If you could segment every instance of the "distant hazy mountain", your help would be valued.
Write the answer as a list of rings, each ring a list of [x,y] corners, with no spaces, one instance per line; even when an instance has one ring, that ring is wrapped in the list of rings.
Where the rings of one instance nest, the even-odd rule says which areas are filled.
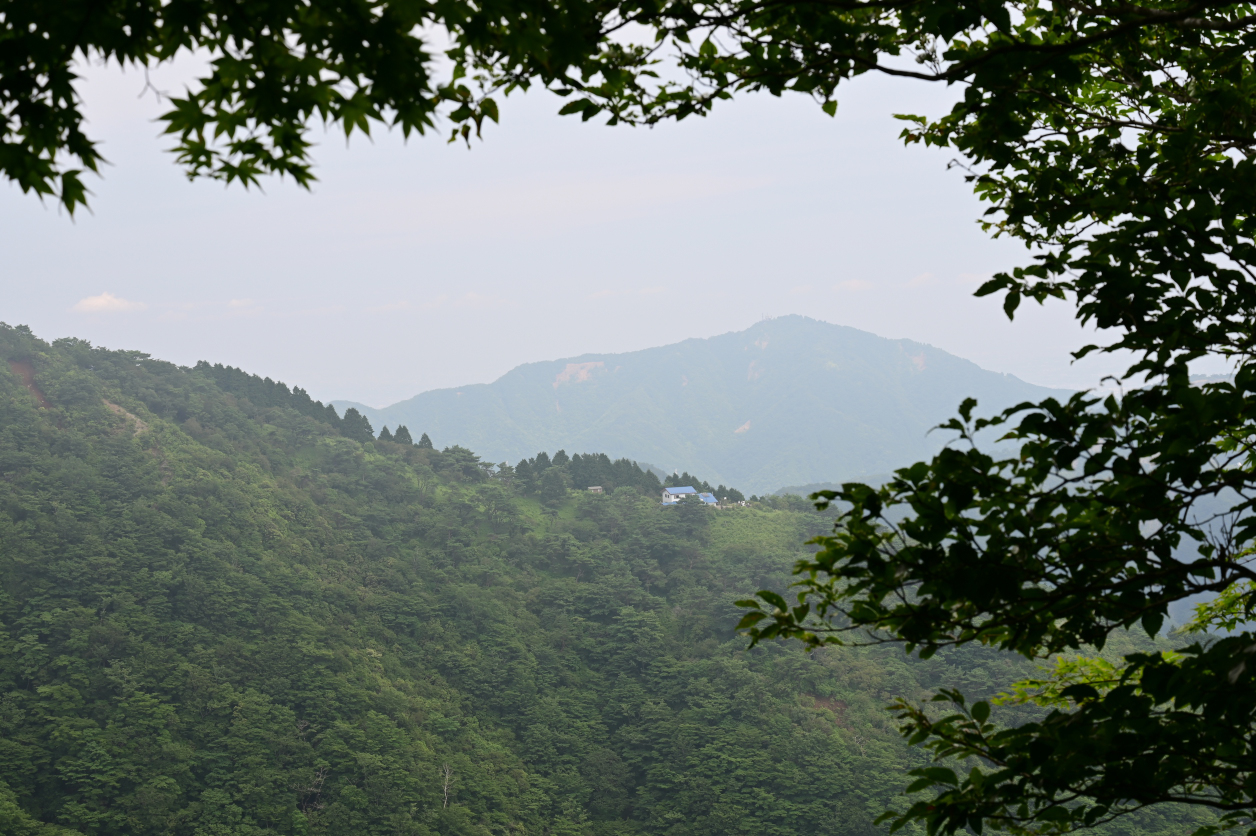
[[[762,321],[745,331],[623,354],[602,354],[521,365],[492,383],[430,391],[380,410],[342,401],[336,407],[356,406],[378,428],[406,424],[416,439],[426,431],[438,448],[458,443],[493,461],[513,462],[541,451],[600,451],[695,474],[712,483],[722,482],[751,493],[885,473],[937,450],[948,438],[928,430],[953,414],[963,397],[976,396],[983,414],[1026,400],[1064,393],[1032,385],[1013,376],[991,372],[929,345],[892,339],[795,315]]]

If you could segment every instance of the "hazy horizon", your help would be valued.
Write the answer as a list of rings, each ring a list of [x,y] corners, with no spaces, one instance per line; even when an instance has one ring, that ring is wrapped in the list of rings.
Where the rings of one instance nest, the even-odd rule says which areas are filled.
[[[288,182],[265,180],[263,192],[185,180],[151,122],[164,106],[144,91],[143,74],[92,68],[82,86],[91,134],[104,140],[105,177],[89,180],[93,210],[72,220],[11,184],[0,192],[0,237],[6,252],[0,321],[27,325],[47,339],[74,335],[108,347],[136,349],[179,363],[222,362],[306,388],[317,398],[386,405],[428,390],[491,381],[522,363],[590,353],[625,352],[744,329],[766,315],[800,314],[896,339],[912,339],[1045,387],[1086,388],[1123,367],[1114,357],[1071,365],[1067,352],[1087,342],[1065,303],[1023,307],[1016,323],[1007,323],[997,299],[975,300],[971,294],[983,279],[1029,258],[1016,242],[991,240],[976,224],[983,210],[945,152],[901,145],[892,112],[942,112],[952,92],[888,79],[860,79],[843,89],[836,119],[802,97],[751,96],[718,108],[714,116],[646,130],[598,126],[555,115],[559,100],[541,91],[506,100],[501,119],[471,151],[431,134],[406,143],[385,131],[369,141],[326,136],[316,155],[320,180],[309,195]],[[156,88],[177,89],[183,68],[154,70]]]
[[[491,380],[471,382],[427,389],[385,404],[374,404],[343,398],[332,398],[327,402],[342,406],[365,406],[374,411],[385,410],[412,400],[424,394],[441,391],[451,391],[472,386],[496,384],[526,365],[547,365],[554,362],[570,362],[593,357],[608,357],[632,354],[649,349],[670,347],[693,341],[710,340],[720,337],[738,334],[751,330],[759,323],[791,316],[800,316],[796,314],[786,314],[779,317],[767,316],[742,328],[734,328],[724,332],[704,337],[690,337],[661,345],[616,352],[585,352],[558,357],[541,358],[520,363]],[[884,338],[910,340],[910,338],[888,338],[865,329],[857,329],[865,333]],[[815,317],[807,317],[823,324],[838,325]],[[927,348],[940,348],[931,344],[914,340]],[[994,371],[978,365],[984,371]],[[1035,381],[1023,381],[1036,385]],[[970,359],[954,355],[963,360]],[[1011,376],[1024,380],[1015,374]]]

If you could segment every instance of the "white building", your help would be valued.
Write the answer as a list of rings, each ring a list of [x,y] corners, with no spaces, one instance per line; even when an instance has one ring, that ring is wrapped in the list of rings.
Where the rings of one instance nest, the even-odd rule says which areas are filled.
[[[680,502],[685,496],[698,494],[695,488],[689,486],[666,488],[662,490],[662,500],[663,504],[668,505]]]
[[[665,488],[662,493],[662,501],[664,505],[671,505],[680,502],[685,496],[697,496],[703,503],[711,506],[718,507],[718,500],[714,495],[708,492],[699,492],[691,486]]]

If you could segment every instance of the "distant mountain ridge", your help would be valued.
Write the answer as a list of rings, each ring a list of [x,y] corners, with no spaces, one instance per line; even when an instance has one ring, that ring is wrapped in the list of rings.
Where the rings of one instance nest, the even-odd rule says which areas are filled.
[[[489,460],[513,462],[542,450],[603,451],[672,470],[683,470],[751,492],[881,474],[935,452],[948,439],[929,430],[953,414],[964,397],[976,397],[984,415],[1021,401],[1066,394],[985,369],[937,348],[908,340],[895,340],[797,315],[759,322],[743,331],[621,354],[595,354],[519,366],[492,383],[429,391],[380,410],[347,401],[334,401],[340,410],[353,405],[377,428],[405,424],[415,436],[426,431],[438,447],[455,444],[472,448]]]

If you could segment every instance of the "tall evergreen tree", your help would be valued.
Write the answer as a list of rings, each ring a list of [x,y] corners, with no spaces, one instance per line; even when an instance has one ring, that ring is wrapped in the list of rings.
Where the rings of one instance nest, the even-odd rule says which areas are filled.
[[[422,449],[433,449],[433,445],[427,433],[425,431],[421,436],[417,446]]]
[[[520,461],[515,467],[515,476],[519,483],[522,491],[526,493],[532,492],[535,488],[535,474],[532,461],[525,458]]]
[[[344,436],[361,443],[372,441],[374,436],[373,429],[368,419],[353,407],[348,407],[341,420],[341,431]]]
[[[378,435],[378,440],[391,442],[395,440],[393,435],[388,428],[385,424]]]
[[[395,443],[409,445],[413,445],[413,440],[409,431],[405,425],[399,425],[393,435],[393,439]]]

